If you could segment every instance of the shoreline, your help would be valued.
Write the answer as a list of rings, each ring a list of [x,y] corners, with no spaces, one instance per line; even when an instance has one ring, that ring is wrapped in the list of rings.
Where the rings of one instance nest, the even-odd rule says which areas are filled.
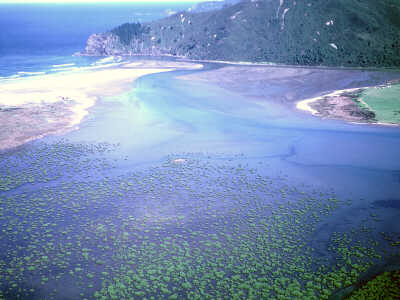
[[[311,113],[313,115],[318,115],[320,112],[309,105],[312,103],[314,103],[328,97],[333,97],[340,96],[345,93],[352,93],[359,92],[369,87],[361,87],[359,88],[353,88],[349,89],[337,90],[333,92],[319,96],[307,99],[301,100],[296,103],[296,107],[297,109]]]
[[[315,97],[298,101],[296,104],[296,109],[309,113],[314,116],[325,118],[342,120],[353,124],[362,125],[372,125],[396,127],[400,126],[400,123],[390,123],[377,121],[375,118],[376,113],[362,98],[357,96],[357,94],[372,88],[382,88],[390,86],[390,81],[387,85],[381,85],[338,90],[334,91],[330,93]],[[358,97],[354,102],[353,97]],[[363,104],[364,108],[357,103]]]
[[[69,131],[79,129],[79,124],[89,115],[89,111],[96,103],[99,98],[119,94],[132,88],[132,83],[141,76],[177,70],[197,70],[203,68],[202,64],[197,63],[193,60],[187,61],[170,61],[144,59],[137,61],[130,61],[87,69],[83,68],[79,71],[51,74],[13,79],[0,82],[0,87],[2,91],[0,95],[0,124],[4,129],[0,136],[0,151],[10,149],[31,141],[53,134],[64,134]],[[370,87],[362,87],[335,90],[335,85],[330,88],[333,92],[316,97],[298,101],[303,94],[303,88],[308,82],[312,82],[317,78],[323,77],[321,82],[338,78],[342,78],[344,69],[338,69],[329,71],[314,67],[294,67],[278,65],[249,65],[237,63],[226,65],[219,69],[193,74],[183,75],[176,78],[208,82],[245,96],[249,100],[255,103],[268,101],[291,108],[295,105],[297,110],[328,118],[344,120],[350,123],[391,126],[399,126],[398,124],[375,122],[365,109],[360,108],[352,98],[354,94]],[[262,91],[260,95],[254,93],[255,88],[259,89],[260,84],[273,87],[266,94]],[[283,94],[274,91],[276,87],[278,92],[282,86],[287,86],[286,82],[293,82],[293,88]]]
[[[285,64],[270,62],[257,62],[235,61],[231,61],[209,60],[198,60],[185,58],[181,58],[187,61],[193,62],[208,63],[214,63],[230,65],[245,66],[263,66],[267,67],[290,68],[310,69],[323,70],[337,70],[352,71],[350,70],[359,71],[378,71],[387,72],[391,71],[400,73],[400,68],[390,67],[384,67],[380,68],[374,67],[357,67],[335,66],[311,65],[293,65]]]
[[[263,61],[265,62],[238,61],[209,60],[205,59],[193,59],[188,57],[176,55],[168,54],[149,55],[137,54],[125,55],[121,54],[120,56],[125,58],[134,57],[146,57],[146,60],[153,56],[156,59],[161,57],[164,58],[169,58],[176,59],[173,61],[183,61],[193,63],[214,63],[231,65],[246,66],[259,66],[287,68],[306,68],[324,70],[343,70],[366,71],[378,71],[387,72],[392,71],[400,73],[400,67],[360,67],[352,66],[354,67],[340,66],[316,65],[292,65],[281,63]],[[79,52],[73,54],[73,56],[79,56],[96,57],[96,55],[90,55]],[[100,57],[110,57],[114,55],[104,55]]]
[[[357,99],[362,92],[373,87],[380,88],[386,87],[398,82],[399,73],[378,71],[380,72],[354,70],[311,68],[280,66],[225,65],[217,69],[178,77],[179,79],[199,81],[213,84],[230,92],[234,91],[244,96],[249,100],[262,106],[266,104],[272,110],[276,107],[285,107],[292,112],[298,114],[302,111],[323,118],[340,120],[352,123],[371,124],[390,126],[398,126],[398,124],[376,121],[376,113],[365,105],[361,105],[361,99]],[[335,84],[335,82],[342,82],[345,84]],[[357,78],[363,78],[362,82]]]
[[[0,97],[0,125],[3,129],[0,135],[0,151],[6,151],[31,141],[55,134],[64,134],[70,131],[79,129],[79,124],[89,115],[89,111],[100,98],[119,94],[132,88],[132,83],[137,79],[142,76],[181,69],[193,70],[202,68],[204,65],[179,62],[169,62],[144,60],[137,62],[130,62],[93,69],[62,73],[41,75],[4,81],[0,83],[1,92]]]

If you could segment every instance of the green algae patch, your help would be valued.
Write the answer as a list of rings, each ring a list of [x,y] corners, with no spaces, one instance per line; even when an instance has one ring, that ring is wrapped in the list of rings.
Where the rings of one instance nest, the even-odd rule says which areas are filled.
[[[165,160],[150,167],[112,174],[110,160],[106,155],[114,146],[61,143],[54,145],[38,145],[0,158],[0,178],[12,178],[8,186],[12,191],[0,195],[0,242],[3,254],[0,258],[0,290],[6,299],[60,299],[69,291],[68,299],[327,299],[335,290],[358,283],[361,274],[386,256],[398,255],[398,233],[378,233],[368,226],[376,218],[376,214],[365,214],[367,219],[349,226],[326,229],[324,225],[337,221],[340,210],[351,205],[350,199],[343,199],[332,190],[296,182],[286,175],[271,175],[262,162],[251,160],[244,156],[186,154],[167,156]],[[32,189],[30,178],[41,183],[40,188]],[[34,163],[44,171],[30,167]]]
[[[395,84],[386,86],[369,88],[362,92],[359,101],[360,106],[374,112],[376,121],[381,123],[400,124],[400,84]]]
[[[385,272],[379,275],[365,283],[357,290],[353,292],[350,296],[345,298],[350,300],[363,299],[398,299],[400,292],[400,271],[393,271],[391,272]]]
[[[398,299],[398,295],[400,295],[400,256],[396,255],[376,264],[371,266],[367,271],[362,273],[353,285],[348,285],[343,288],[336,290],[327,300],[360,299]]]

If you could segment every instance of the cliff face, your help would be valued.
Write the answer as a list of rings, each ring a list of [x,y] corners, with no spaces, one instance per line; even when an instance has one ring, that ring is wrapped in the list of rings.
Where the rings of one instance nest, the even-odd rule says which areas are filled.
[[[83,55],[172,55],[198,59],[245,61],[265,61],[292,64],[310,65],[353,66],[400,66],[400,6],[397,0],[304,0],[299,1],[287,0],[249,0],[218,10],[199,13],[181,12],[170,17],[141,25],[140,33],[136,32],[137,24],[126,24],[107,33],[90,36]],[[134,29],[131,33],[130,26]]]

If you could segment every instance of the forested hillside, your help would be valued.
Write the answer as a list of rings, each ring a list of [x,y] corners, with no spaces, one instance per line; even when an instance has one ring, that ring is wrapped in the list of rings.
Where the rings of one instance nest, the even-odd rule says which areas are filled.
[[[387,67],[400,66],[400,0],[307,0],[303,1],[283,0],[249,0],[217,10],[198,13],[181,12],[167,18],[144,24],[126,24],[107,33],[90,36],[84,55],[112,55],[116,54],[129,55],[141,54],[148,55],[173,55],[196,59],[265,62],[308,65],[345,66],[382,66]]]

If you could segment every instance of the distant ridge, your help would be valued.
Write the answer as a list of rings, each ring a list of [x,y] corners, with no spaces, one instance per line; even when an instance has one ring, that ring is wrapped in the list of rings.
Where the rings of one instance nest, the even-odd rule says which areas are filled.
[[[203,12],[221,9],[230,5],[232,5],[236,4],[240,2],[240,0],[221,0],[219,1],[211,1],[199,2],[192,6],[188,11],[195,13]]]
[[[233,5],[226,6],[221,9],[197,13],[181,12],[160,20],[142,24],[124,24],[106,33],[90,35],[83,55],[170,55],[196,59],[262,62],[260,61],[304,65],[383,67],[400,67],[400,2],[396,0],[297,0],[246,0]]]

